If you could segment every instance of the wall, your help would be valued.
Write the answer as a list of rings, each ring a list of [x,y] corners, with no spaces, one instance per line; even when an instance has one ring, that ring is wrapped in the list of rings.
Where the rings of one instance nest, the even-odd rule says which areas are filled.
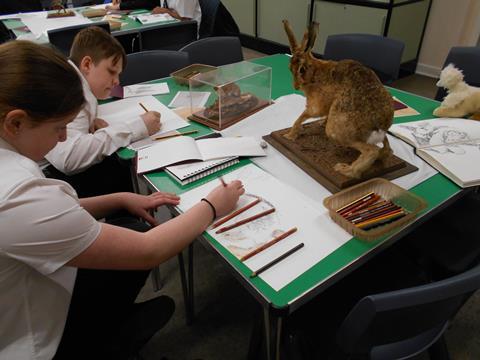
[[[420,54],[416,71],[417,73],[433,77],[438,77],[444,62],[449,51],[452,46],[473,46],[478,45],[480,32],[480,0],[433,0]]]

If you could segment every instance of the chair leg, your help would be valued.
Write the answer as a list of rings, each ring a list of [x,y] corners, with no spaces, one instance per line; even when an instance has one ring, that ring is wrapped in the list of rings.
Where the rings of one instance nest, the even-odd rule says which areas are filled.
[[[157,266],[151,270],[151,277],[154,291],[156,292],[160,290],[163,286],[163,283],[161,279],[161,275],[159,267]]]
[[[450,360],[450,358],[448,350],[444,336],[442,335],[428,350],[429,356],[431,360]]]

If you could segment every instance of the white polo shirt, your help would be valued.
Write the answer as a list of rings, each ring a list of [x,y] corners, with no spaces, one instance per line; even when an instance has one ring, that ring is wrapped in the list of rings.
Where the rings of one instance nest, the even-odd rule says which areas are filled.
[[[168,0],[168,7],[174,10],[182,17],[190,18],[196,21],[199,28],[201,21],[202,14],[200,6],[198,0]],[[163,1],[160,3],[163,4]]]
[[[77,71],[82,82],[86,103],[75,119],[67,125],[67,140],[63,142],[59,142],[56,147],[49,152],[45,158],[58,170],[68,175],[75,174],[83,171],[93,165],[101,162],[105,157],[109,156],[122,147],[128,146],[132,142],[142,139],[148,136],[148,131],[141,117],[139,116],[121,122],[117,122],[106,127],[98,130],[93,133],[88,132],[91,126],[97,117],[98,109],[98,102],[91,90],[87,81],[73,62],[68,61]]]
[[[76,268],[64,265],[70,260],[86,249],[98,236],[101,226],[89,213],[80,206],[74,189],[67,183],[57,180],[45,178],[35,162],[17,153],[10,145],[0,138],[0,332],[0,359],[50,359],[54,356],[63,332],[76,275]]]

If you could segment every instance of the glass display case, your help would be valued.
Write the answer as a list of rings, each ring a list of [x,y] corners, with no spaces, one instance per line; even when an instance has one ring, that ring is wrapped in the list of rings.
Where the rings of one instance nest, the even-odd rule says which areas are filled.
[[[266,66],[260,65],[245,61],[236,63],[230,64],[219,67],[215,70],[204,73],[200,73],[189,79],[190,98],[192,99],[203,93],[209,96],[204,108],[200,109],[192,107],[192,114],[191,119],[217,130],[221,130],[230,126],[272,103],[271,98],[271,68]]]

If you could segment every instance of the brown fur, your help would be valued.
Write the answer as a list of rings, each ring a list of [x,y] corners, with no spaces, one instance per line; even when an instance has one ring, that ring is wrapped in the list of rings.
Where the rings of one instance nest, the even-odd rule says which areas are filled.
[[[347,176],[358,178],[376,159],[383,159],[392,153],[386,136],[384,137],[382,149],[366,142],[373,131],[382,130],[386,132],[392,123],[394,110],[391,96],[381,83],[375,73],[358,62],[352,60],[332,61],[321,60],[314,57],[311,52],[316,36],[316,26],[311,25],[304,35],[302,43],[298,46],[288,21],[284,20],[284,26],[288,36],[292,53],[290,68],[294,78],[294,88],[303,91],[307,99],[306,109],[295,122],[289,132],[285,136],[291,140],[295,140],[302,134],[302,123],[310,118],[326,116],[326,136],[337,144],[357,149],[362,154],[351,164],[337,163],[334,169]]]

